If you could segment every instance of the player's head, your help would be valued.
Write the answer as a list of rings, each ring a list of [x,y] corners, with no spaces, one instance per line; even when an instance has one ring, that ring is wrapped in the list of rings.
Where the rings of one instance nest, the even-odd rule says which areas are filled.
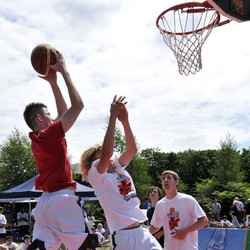
[[[179,177],[177,173],[171,170],[167,170],[163,172],[161,176],[162,184],[164,190],[166,191],[168,189],[177,188],[179,181]]]
[[[95,145],[84,152],[81,157],[80,162],[80,169],[82,173],[82,180],[87,179],[88,175],[88,172],[91,167],[92,162],[99,158],[100,158],[101,153],[102,149],[102,145],[101,144],[97,144]]]
[[[44,109],[47,109],[47,106],[45,104],[41,103],[31,103],[27,105],[24,111],[23,115],[27,125],[34,131],[37,125],[37,123],[36,119],[39,114],[42,118],[44,115]]]
[[[180,180],[179,179],[179,177],[177,173],[171,170],[167,170],[163,172],[161,176],[162,177],[168,174],[169,175],[171,175],[174,179],[176,181]]]

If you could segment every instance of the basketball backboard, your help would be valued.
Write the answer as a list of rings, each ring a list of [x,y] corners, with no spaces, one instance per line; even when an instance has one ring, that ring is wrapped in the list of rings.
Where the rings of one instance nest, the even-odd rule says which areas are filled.
[[[207,0],[207,2],[211,5],[218,11],[223,15],[231,19],[239,22],[246,21],[250,20],[250,1],[248,0]]]

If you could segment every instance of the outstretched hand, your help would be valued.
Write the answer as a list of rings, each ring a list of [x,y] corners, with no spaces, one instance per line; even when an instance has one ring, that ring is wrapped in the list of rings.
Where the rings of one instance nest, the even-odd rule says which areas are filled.
[[[126,103],[127,102],[123,102],[125,98],[126,97],[121,96],[117,99],[116,100],[117,96],[118,95],[115,95],[113,101],[112,101],[110,110],[111,116],[114,116],[112,117],[117,118],[120,114],[120,112],[122,108]]]
[[[43,79],[48,81],[51,85],[52,84],[57,82],[57,71],[62,73],[62,72],[66,71],[66,66],[65,61],[62,54],[58,51],[54,49],[52,49],[52,53],[55,55],[56,59],[56,64],[52,65],[48,65],[49,69],[50,67],[49,74],[45,76],[43,76],[39,75],[39,77]]]

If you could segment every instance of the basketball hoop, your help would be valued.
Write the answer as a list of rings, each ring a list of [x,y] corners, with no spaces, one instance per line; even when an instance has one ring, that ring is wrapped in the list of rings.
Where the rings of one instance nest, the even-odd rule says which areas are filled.
[[[201,49],[205,41],[210,34],[214,27],[229,23],[230,19],[220,23],[220,13],[214,9],[208,2],[199,3],[195,2],[190,2],[171,7],[160,14],[156,21],[156,25],[168,47],[172,50],[177,60],[179,71],[178,73],[187,75],[191,72],[193,74],[200,71],[202,68]]]

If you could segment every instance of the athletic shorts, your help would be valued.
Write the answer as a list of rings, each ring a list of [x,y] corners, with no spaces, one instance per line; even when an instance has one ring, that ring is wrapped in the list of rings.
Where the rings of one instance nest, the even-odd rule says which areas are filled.
[[[63,242],[69,250],[77,250],[82,245],[88,234],[89,233],[85,233],[85,224],[83,214],[81,207],[77,204],[78,198],[73,190],[64,189],[51,193],[43,192],[42,196],[40,197],[36,206],[33,212],[35,218],[35,222],[33,236],[33,240],[38,239],[44,241],[46,250],[57,250]]]
[[[141,226],[140,227],[132,229],[123,230],[115,231],[111,236],[111,249],[116,250],[130,250],[134,249],[153,250],[162,250],[161,246],[155,238],[149,231],[148,229]]]

